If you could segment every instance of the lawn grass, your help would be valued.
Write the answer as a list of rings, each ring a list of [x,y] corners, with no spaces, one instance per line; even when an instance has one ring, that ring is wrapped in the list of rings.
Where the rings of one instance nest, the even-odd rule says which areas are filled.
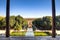
[[[37,36],[47,36],[49,35],[45,32],[34,32],[34,35]]]
[[[48,32],[38,32],[34,31],[34,36],[49,36],[52,35]],[[21,31],[19,32],[11,32],[10,35],[13,36],[25,36],[26,32],[27,31]]]
[[[10,36],[25,36],[26,31],[25,33],[25,31],[20,31],[22,32],[14,32],[10,33]]]

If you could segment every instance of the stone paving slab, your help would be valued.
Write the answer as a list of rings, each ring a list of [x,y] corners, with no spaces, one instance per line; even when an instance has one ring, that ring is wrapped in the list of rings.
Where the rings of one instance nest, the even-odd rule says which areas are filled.
[[[53,38],[50,36],[46,36],[42,37],[44,36],[40,36],[38,37],[10,37],[8,38],[4,37],[0,37],[0,40],[60,40],[60,36],[55,37],[57,38]]]

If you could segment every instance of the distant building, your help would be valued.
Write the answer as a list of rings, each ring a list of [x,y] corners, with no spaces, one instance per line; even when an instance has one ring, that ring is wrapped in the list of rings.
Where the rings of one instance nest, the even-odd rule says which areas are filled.
[[[26,19],[28,23],[28,27],[32,27],[32,21],[36,19],[37,18],[25,18],[25,21]]]

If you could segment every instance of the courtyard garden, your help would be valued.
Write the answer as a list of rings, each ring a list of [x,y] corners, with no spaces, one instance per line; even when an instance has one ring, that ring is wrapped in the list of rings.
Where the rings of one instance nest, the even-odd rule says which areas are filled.
[[[33,21],[32,20],[32,24],[35,26],[32,26],[33,32],[35,37],[36,36],[50,36],[52,34],[49,32],[41,32],[35,31],[36,29],[41,30],[51,30],[52,26],[52,17],[50,16],[45,16],[47,17],[38,18]],[[19,30],[15,32],[16,31],[11,32],[10,35],[13,36],[25,36],[25,35],[27,31],[19,31],[20,30],[27,30],[28,26],[28,24],[27,20],[26,20],[22,17],[19,15],[17,16],[10,16],[10,21],[9,19],[10,23],[10,26],[9,24],[10,28],[10,29],[17,30]],[[5,30],[6,24],[6,19],[5,21],[6,17],[0,17],[0,30]],[[60,30],[60,19],[59,21],[60,17],[60,16],[56,16],[56,30]],[[59,33],[58,36],[60,35]]]

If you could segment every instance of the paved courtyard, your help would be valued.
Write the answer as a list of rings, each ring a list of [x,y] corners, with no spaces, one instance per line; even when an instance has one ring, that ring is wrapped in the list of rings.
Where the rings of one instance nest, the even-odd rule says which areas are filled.
[[[14,37],[16,36],[7,38],[3,36],[0,36],[0,40],[60,40],[60,36],[56,36],[56,38],[52,38],[51,36],[43,36],[31,37],[22,37],[18,36],[20,37]]]

